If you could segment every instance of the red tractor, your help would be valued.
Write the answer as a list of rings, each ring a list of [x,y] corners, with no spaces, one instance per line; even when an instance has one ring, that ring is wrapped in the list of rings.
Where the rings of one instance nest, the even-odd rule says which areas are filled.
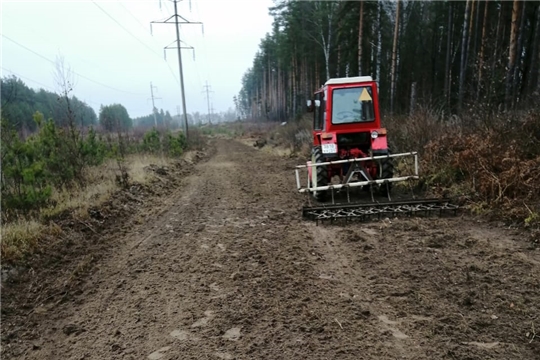
[[[381,194],[389,196],[391,188],[394,173],[393,158],[388,147],[386,128],[381,128],[377,87],[377,83],[369,76],[329,79],[314,95],[314,99],[308,101],[308,111],[314,113],[312,158],[308,165],[308,191],[312,193],[316,200],[323,201],[327,199],[329,191],[346,187],[362,186],[366,189],[375,189]],[[331,184],[335,176],[339,176],[340,184]],[[297,179],[300,190],[299,178],[297,174]]]
[[[418,166],[418,154],[414,152],[391,154],[388,147],[387,132],[381,125],[377,88],[377,84],[368,76],[329,79],[314,95],[314,99],[308,101],[308,112],[314,112],[312,158],[306,165],[295,166],[297,189],[302,193],[311,193],[317,201],[324,202],[331,195],[332,204],[311,205],[303,207],[303,216],[317,221],[358,218],[366,219],[375,216],[392,216],[400,213],[409,214],[422,214],[450,212],[457,213],[458,205],[452,204],[449,199],[419,199],[415,196],[406,200],[402,193],[400,201],[392,201],[390,195],[393,183],[403,181],[419,179]],[[371,192],[371,202],[350,203],[349,189],[361,187]],[[394,176],[394,159],[413,156],[414,160],[409,168],[405,163],[399,167],[401,175]],[[346,190],[348,204],[335,203],[334,190],[340,191]],[[307,186],[301,186],[300,169],[307,169]],[[375,191],[386,196],[389,200],[377,201],[374,196]],[[337,176],[340,183],[333,182]],[[406,169],[411,173],[405,175]]]

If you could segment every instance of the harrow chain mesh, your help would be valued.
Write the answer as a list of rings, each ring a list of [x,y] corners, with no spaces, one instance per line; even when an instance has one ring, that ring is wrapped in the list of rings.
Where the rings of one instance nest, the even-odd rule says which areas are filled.
[[[407,204],[375,204],[368,206],[363,206],[355,207],[345,206],[341,208],[338,206],[315,208],[304,208],[303,215],[309,219],[319,221],[339,219],[360,218],[366,220],[375,217],[381,217],[384,215],[409,215],[409,216],[421,214],[429,215],[431,213],[439,213],[439,215],[450,212],[456,215],[459,206],[446,201],[440,202],[422,202]]]

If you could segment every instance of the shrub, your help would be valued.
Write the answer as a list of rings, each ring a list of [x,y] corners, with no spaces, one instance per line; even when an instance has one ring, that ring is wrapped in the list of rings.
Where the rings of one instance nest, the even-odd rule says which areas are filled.
[[[167,152],[171,156],[181,156],[183,152],[187,145],[185,135],[180,131],[176,137],[169,131],[166,131],[165,137],[164,146]]]
[[[158,131],[154,128],[152,128],[152,129],[145,133],[143,137],[143,142],[142,147],[144,151],[151,153],[158,153],[161,149],[161,144],[160,135]]]

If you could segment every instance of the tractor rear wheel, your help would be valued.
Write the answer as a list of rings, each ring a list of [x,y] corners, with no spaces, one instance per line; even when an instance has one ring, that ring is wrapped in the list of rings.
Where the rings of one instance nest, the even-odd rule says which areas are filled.
[[[394,173],[394,169],[393,158],[389,158],[380,160],[379,169],[379,179],[389,179],[393,178]],[[388,184],[380,184],[380,192],[382,196],[387,196],[391,193],[393,183],[389,182]],[[388,155],[392,155],[389,149],[388,151]]]
[[[312,180],[311,178],[312,185],[319,186],[328,186],[328,171],[326,166],[317,166],[312,168]],[[311,160],[312,164],[316,164],[323,163],[324,159],[321,147],[317,146],[312,148],[312,158]],[[326,200],[328,191],[326,189],[322,191],[315,191],[312,193],[314,198],[318,201],[322,202]]]

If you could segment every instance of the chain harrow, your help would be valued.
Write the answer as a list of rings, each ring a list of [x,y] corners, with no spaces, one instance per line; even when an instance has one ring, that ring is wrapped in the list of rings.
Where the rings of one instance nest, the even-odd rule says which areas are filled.
[[[318,207],[303,207],[303,216],[311,220],[320,221],[342,219],[348,220],[353,218],[365,221],[375,217],[380,218],[384,216],[393,216],[403,215],[407,216],[420,215],[428,216],[435,213],[441,216],[446,213],[456,215],[459,206],[451,203],[449,199],[426,199],[422,200],[416,200],[401,202],[395,202],[383,203],[331,205]]]

